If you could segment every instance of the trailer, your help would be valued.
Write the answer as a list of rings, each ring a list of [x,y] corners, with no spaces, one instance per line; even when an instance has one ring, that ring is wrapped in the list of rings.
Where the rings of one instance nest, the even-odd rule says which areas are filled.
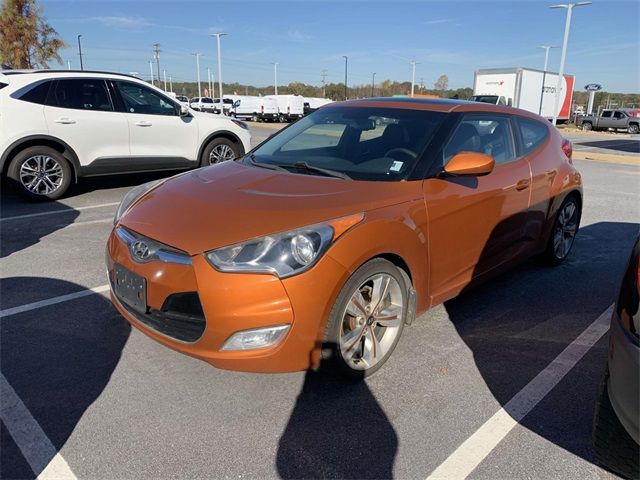
[[[553,118],[558,77],[557,73],[521,67],[514,68],[482,69],[476,71],[474,77],[474,94],[469,100],[517,107],[538,114],[549,119]],[[574,84],[574,75],[563,75],[564,79],[560,91],[560,100],[557,113],[557,120],[566,121],[570,119]]]

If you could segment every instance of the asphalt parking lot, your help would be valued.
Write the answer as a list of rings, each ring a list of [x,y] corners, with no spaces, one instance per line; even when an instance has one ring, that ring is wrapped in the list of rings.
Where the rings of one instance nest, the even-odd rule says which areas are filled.
[[[405,330],[397,349],[383,369],[364,383],[344,384],[315,373],[262,375],[222,371],[163,347],[132,328],[118,315],[105,296],[104,248],[118,202],[131,187],[164,174],[85,179],[60,202],[28,205],[7,191],[2,191],[0,299],[1,430],[0,471],[1,478],[188,478],[458,478],[468,475],[475,479],[576,478],[616,478],[595,464],[590,435],[595,401],[604,371],[607,353],[607,315],[640,223],[640,167],[576,160],[585,181],[585,201],[581,229],[568,262],[553,269],[531,261],[498,278],[426,313]],[[272,126],[253,127],[255,143],[272,134]]]

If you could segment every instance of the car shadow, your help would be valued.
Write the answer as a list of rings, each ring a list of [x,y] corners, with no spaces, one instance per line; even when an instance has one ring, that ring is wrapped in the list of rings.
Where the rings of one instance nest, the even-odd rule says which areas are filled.
[[[392,478],[394,461],[398,447],[398,437],[389,419],[363,379],[345,380],[339,379],[326,373],[326,360],[317,371],[307,371],[302,389],[279,442],[276,463],[279,476],[286,479],[319,478],[351,479],[360,478]]]
[[[445,304],[446,311],[459,336],[471,350],[476,366],[495,399],[503,406],[540,372],[614,302],[629,253],[639,229],[638,223],[600,222],[580,229],[569,257],[563,264],[555,268],[530,260],[480,286],[471,287]],[[591,444],[591,432],[594,407],[605,369],[607,339],[605,335],[567,375],[519,424],[569,452],[591,463],[596,463]]]
[[[607,140],[583,142],[575,142],[580,145],[594,147],[611,150],[622,152],[635,153],[640,153],[640,141],[630,138],[625,139]]]
[[[44,307],[0,318],[0,357],[1,373],[42,429],[57,451],[63,447],[85,412],[102,393],[120,359],[122,350],[130,334],[130,326],[113,308],[109,301],[101,295],[94,294],[68,302]],[[14,440],[8,433],[7,425],[3,425],[1,434],[0,463],[2,467],[2,478],[36,478],[51,460],[44,452],[35,452],[40,464],[32,466],[40,471],[32,471]],[[17,285],[37,291],[80,291],[82,287],[72,283],[50,278],[13,277],[0,280],[3,304],[7,294],[15,290]],[[2,418],[5,423],[14,421],[20,429],[22,420],[15,411]],[[32,445],[21,445],[22,448],[33,449]]]

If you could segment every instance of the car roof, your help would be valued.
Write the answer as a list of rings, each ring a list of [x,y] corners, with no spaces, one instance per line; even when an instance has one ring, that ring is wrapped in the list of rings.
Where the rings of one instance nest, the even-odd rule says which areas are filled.
[[[333,108],[343,106],[366,107],[393,108],[401,109],[420,110],[447,112],[480,112],[510,114],[515,114],[540,120],[542,117],[522,109],[506,106],[455,99],[440,99],[408,97],[378,97],[374,98],[369,98],[336,102],[325,105],[323,108]]]
[[[7,76],[20,75],[32,75],[43,76],[47,75],[58,76],[58,75],[65,76],[73,75],[74,76],[86,76],[95,77],[96,75],[113,76],[117,76],[141,80],[140,78],[133,75],[126,74],[115,72],[104,71],[84,70],[58,69],[33,69],[29,70],[25,69],[19,70],[7,69],[9,70],[0,70],[0,74]]]

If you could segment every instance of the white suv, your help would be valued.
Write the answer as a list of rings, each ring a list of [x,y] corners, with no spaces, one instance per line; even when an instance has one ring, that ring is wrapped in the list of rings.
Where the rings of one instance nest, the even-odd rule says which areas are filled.
[[[56,199],[62,196],[71,183],[84,176],[200,167],[241,156],[250,149],[250,134],[245,123],[238,120],[192,111],[162,91],[134,77],[114,73],[42,70],[36,71],[10,71],[0,71],[0,170],[22,194],[32,199]]]

